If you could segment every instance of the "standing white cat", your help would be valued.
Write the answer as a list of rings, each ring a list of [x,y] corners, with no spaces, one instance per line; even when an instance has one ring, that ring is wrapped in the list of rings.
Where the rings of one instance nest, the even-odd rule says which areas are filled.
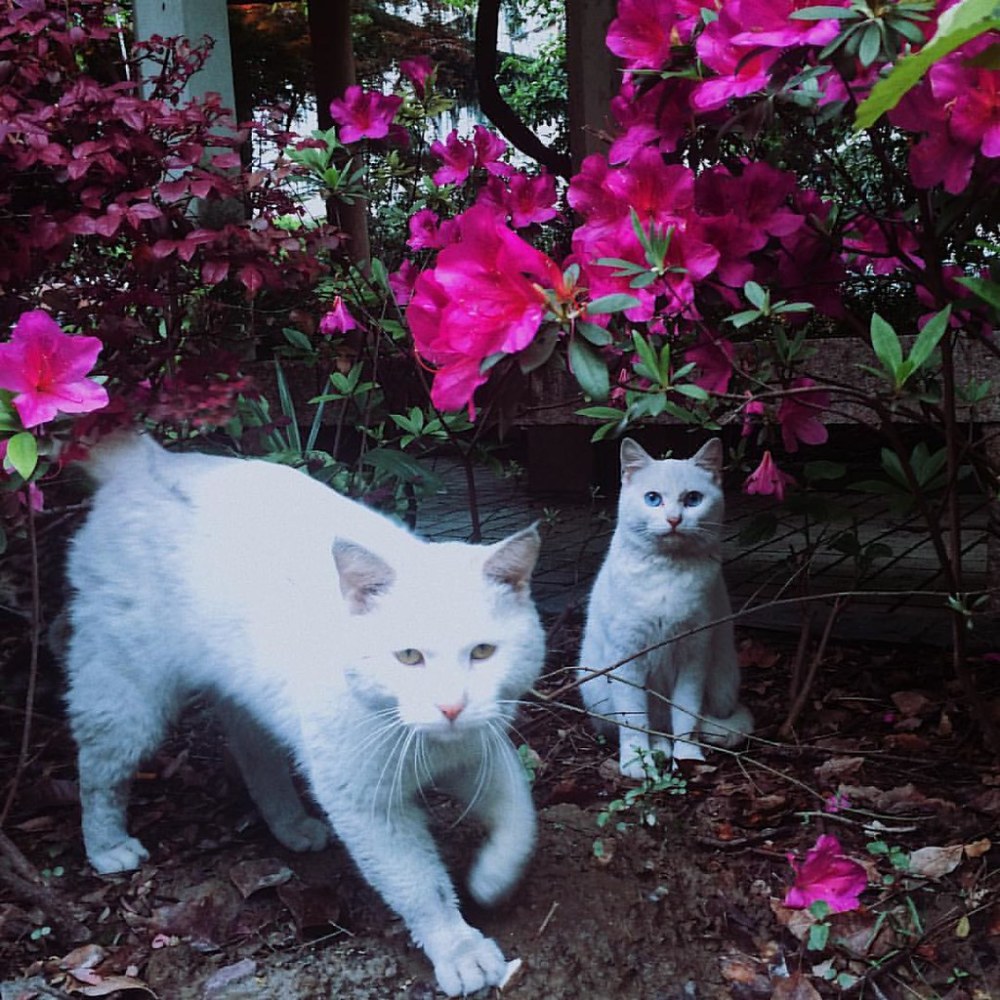
[[[467,882],[475,901],[494,904],[514,886],[532,852],[536,823],[528,783],[506,732],[518,700],[534,682],[543,660],[544,636],[528,588],[540,541],[533,527],[493,546],[423,542],[386,519],[294,470],[265,462],[167,452],[146,438],[131,436],[102,442],[89,463],[99,485],[91,514],[70,548],[69,577],[72,587],[68,706],[78,748],[84,839],[89,861],[99,873],[135,868],[150,855],[125,829],[129,781],[142,758],[154,750],[189,695],[207,691],[217,696],[235,757],[262,815],[279,841],[294,850],[320,849],[327,841],[328,825],[307,815],[294,790],[284,749],[290,750],[314,797],[364,876],[400,916],[431,961],[441,989],[451,997],[500,983],[508,968],[497,944],[466,923],[417,799],[431,785],[456,795],[488,831]]]
[[[655,460],[628,437],[621,443],[621,488],[616,529],[590,598],[578,669],[581,696],[600,733],[618,736],[620,772],[627,777],[643,778],[642,755],[654,749],[677,760],[704,759],[697,740],[732,746],[752,730],[752,717],[738,701],[739,671],[731,622],[729,600],[721,569],[721,532],[725,507],[721,487],[722,445],[713,438],[688,460]]]

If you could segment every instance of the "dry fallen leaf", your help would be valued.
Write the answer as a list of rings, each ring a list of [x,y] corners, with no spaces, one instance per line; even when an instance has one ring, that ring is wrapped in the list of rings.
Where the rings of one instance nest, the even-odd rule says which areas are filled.
[[[975,841],[963,845],[966,857],[973,859],[980,857],[989,851],[992,847],[992,843],[990,839],[985,837]]]
[[[773,987],[770,1000],[820,1000],[820,994],[805,975],[795,970],[788,977],[773,980]]]
[[[908,873],[922,877],[935,879],[940,878],[956,869],[962,860],[964,849],[962,844],[944,847],[928,846],[914,851],[910,854],[909,859]]]
[[[920,692],[903,690],[893,693],[890,698],[903,716],[914,716],[920,713],[929,703],[930,699]]]

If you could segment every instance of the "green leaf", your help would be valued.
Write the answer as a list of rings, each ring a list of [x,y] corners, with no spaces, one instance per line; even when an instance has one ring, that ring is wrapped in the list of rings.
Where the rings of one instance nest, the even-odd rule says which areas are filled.
[[[638,332],[633,332],[633,346],[640,359],[640,363],[644,371],[638,372],[653,381],[659,381],[660,369],[657,353],[651,344]],[[637,372],[640,366],[636,366]]]
[[[544,365],[552,355],[559,339],[558,329],[552,326],[547,326],[535,337],[530,344],[515,356],[522,373],[527,374]]]
[[[6,459],[19,475],[26,481],[30,478],[37,466],[38,456],[37,440],[30,432],[22,431],[9,439],[7,448]]]
[[[606,399],[610,390],[610,382],[607,366],[597,353],[581,338],[575,338],[570,341],[568,352],[570,367],[579,384],[586,394],[597,401]]]
[[[743,288],[744,295],[749,302],[759,310],[764,310],[768,299],[768,295],[764,288],[756,282],[752,281],[747,281]]]
[[[819,460],[806,463],[804,467],[805,478],[810,482],[819,481],[832,481],[842,479],[846,474],[847,470],[846,466],[840,463]]]
[[[896,106],[905,94],[921,80],[930,67],[970,40],[1000,27],[1000,7],[995,0],[960,0],[957,4],[941,14],[934,37],[916,53],[900,59],[888,75],[877,81],[870,94],[859,106],[855,114],[854,130],[858,131],[871,127],[881,116]]]
[[[877,313],[873,313],[871,320],[871,337],[872,347],[887,373],[895,380],[897,371],[902,361],[902,348],[898,337],[891,325],[881,318]]]
[[[858,55],[861,63],[866,68],[872,65],[877,58],[881,49],[881,34],[878,22],[868,24],[861,38]]]
[[[760,318],[763,314],[757,309],[738,312],[726,318],[726,321],[730,322],[738,329],[739,329]]]
[[[305,333],[294,327],[283,327],[282,333],[287,342],[294,347],[309,353],[314,353],[314,346],[312,342]]]
[[[912,347],[907,360],[912,367],[912,371],[918,371],[924,366],[939,344],[942,338],[947,331],[951,314],[951,308],[949,304],[928,321],[918,335]]]
[[[620,293],[603,296],[590,302],[587,306],[588,314],[600,315],[621,312],[639,306],[641,301],[633,296]]]
[[[623,411],[612,407],[604,406],[594,406],[582,408],[576,411],[576,414],[590,418],[604,421],[615,420],[621,420],[624,415]]]
[[[596,324],[585,321],[578,321],[575,326],[576,332],[592,344],[598,347],[606,346],[612,343],[614,339],[611,333],[605,328]]]
[[[672,388],[678,393],[692,399],[696,400],[703,401],[709,398],[708,392],[702,387],[692,383],[673,384]]]
[[[969,289],[975,295],[1000,312],[1000,283],[977,277],[957,278],[958,283]]]
[[[817,20],[834,19],[845,20],[857,17],[857,12],[850,8],[831,6],[812,6],[807,8],[796,10],[789,15],[791,19],[808,20]]]

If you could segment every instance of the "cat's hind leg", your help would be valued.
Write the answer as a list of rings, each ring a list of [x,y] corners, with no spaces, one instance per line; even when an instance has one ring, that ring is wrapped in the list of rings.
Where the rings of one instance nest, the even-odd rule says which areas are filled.
[[[110,643],[91,643],[84,637],[72,641],[67,662],[70,682],[67,693],[67,705],[71,728],[78,747],[78,765],[83,837],[87,857],[95,871],[102,874],[135,869],[150,855],[142,843],[127,833],[126,815],[131,780],[140,763],[157,748],[180,703],[175,693],[146,688],[141,670],[131,670],[125,662],[111,669]]]
[[[229,699],[220,699],[217,708],[228,738],[229,747],[236,761],[252,799],[274,837],[289,850],[300,852],[321,850],[329,843],[330,831],[327,823],[307,814],[292,781],[287,750],[246,711]]]

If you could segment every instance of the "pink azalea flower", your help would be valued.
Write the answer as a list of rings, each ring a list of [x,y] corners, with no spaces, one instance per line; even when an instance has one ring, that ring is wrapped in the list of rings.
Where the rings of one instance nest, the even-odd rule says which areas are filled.
[[[474,128],[473,143],[476,154],[476,165],[484,169],[489,173],[497,176],[508,177],[513,173],[513,168],[506,164],[499,162],[501,157],[507,150],[507,143],[501,138],[483,126],[477,124]]]
[[[343,333],[356,329],[358,325],[344,303],[342,297],[338,295],[334,299],[331,309],[321,318],[319,325],[320,332],[327,335]]]
[[[687,44],[700,17],[701,4],[695,0],[620,0],[617,16],[609,26],[606,43],[611,52],[623,59],[628,69],[661,69],[669,63],[672,46]]]
[[[626,79],[619,93],[611,102],[611,110],[620,131],[608,151],[608,161],[613,164],[625,163],[643,147],[652,146],[662,153],[673,153],[690,123],[689,98],[694,85],[692,80],[672,78],[639,91],[632,80]]]
[[[736,45],[748,47],[759,46],[771,46],[782,49],[799,45],[824,46],[840,33],[840,22],[836,19],[825,19],[815,20],[790,18],[793,12],[822,4],[799,0],[729,0],[727,7],[738,7],[737,17],[744,29],[732,38]],[[850,6],[847,2],[836,1],[828,6]]]
[[[523,228],[532,224],[545,222],[555,218],[556,184],[554,176],[543,173],[531,177],[519,172],[511,176],[509,182],[509,192],[506,202],[514,228]]]
[[[867,888],[868,881],[866,869],[858,862],[843,855],[841,846],[835,835],[820,835],[801,864],[789,853],[788,859],[795,872],[795,881],[786,894],[783,905],[792,908],[807,908],[822,899],[833,913],[845,912],[859,908],[859,896]]]
[[[420,271],[414,263],[408,260],[404,260],[397,271],[390,273],[388,277],[388,283],[397,305],[402,308],[409,303]]]
[[[756,421],[766,413],[766,406],[762,401],[749,398],[747,403],[743,406],[743,420],[741,432],[741,437],[749,437],[752,432]],[[749,397],[749,393],[745,394]]]
[[[547,307],[544,289],[558,287],[562,275],[556,263],[511,232],[489,207],[476,205],[458,218],[460,238],[440,252],[433,269],[419,275],[406,314],[418,353],[437,368],[431,394],[436,405],[446,410],[471,404],[474,389],[487,380],[481,371],[482,361],[494,354],[520,352],[534,339]]]
[[[807,377],[792,380],[791,389],[801,390],[783,398],[777,413],[777,418],[781,426],[782,438],[786,451],[797,452],[799,442],[814,445],[824,443],[828,438],[828,432],[819,415],[830,405],[830,393],[822,389],[811,390],[807,387],[815,385],[815,381]]]
[[[696,384],[710,393],[722,394],[727,393],[733,370],[734,345],[727,339],[703,335],[697,345],[686,351],[684,357],[686,362],[697,364],[699,372],[698,377],[693,380]]]
[[[422,99],[426,98],[429,83],[432,79],[435,71],[435,65],[428,56],[419,56],[412,59],[401,61],[399,65],[401,74],[411,83],[417,96]]]
[[[87,376],[103,346],[97,337],[66,335],[48,314],[40,309],[22,313],[15,326],[10,341],[0,345],[0,388],[16,393],[13,403],[25,428],[30,428],[51,420],[60,412],[68,414],[91,412],[108,405],[107,391]]]
[[[439,249],[452,242],[456,235],[456,227],[452,219],[441,222],[436,213],[429,209],[423,209],[411,216],[408,223],[410,235],[407,245],[414,250],[427,249]]]
[[[794,485],[795,481],[792,476],[780,470],[774,461],[771,452],[766,450],[758,467],[750,475],[744,483],[744,492],[751,495],[774,495],[779,502],[783,501],[787,485]]]
[[[452,130],[443,143],[439,141],[433,142],[430,148],[431,153],[439,158],[443,165],[433,175],[434,182],[439,185],[450,184],[460,184],[465,181],[476,162],[476,149],[473,144],[458,137],[457,131]]]
[[[780,56],[780,52],[772,49],[761,49],[759,43],[739,44],[734,40],[741,34],[745,23],[741,16],[742,0],[729,0],[720,12],[719,17],[707,26],[696,42],[697,54],[704,64],[718,75],[697,85],[691,97],[691,105],[696,111],[705,112],[720,108],[733,98],[744,97],[762,90],[768,85],[770,68]]]
[[[364,138],[375,139],[385,138],[389,133],[391,124],[402,102],[400,97],[362,90],[361,86],[353,85],[347,88],[342,98],[333,100],[330,105],[330,114],[339,127],[338,136],[341,142],[348,144]]]

